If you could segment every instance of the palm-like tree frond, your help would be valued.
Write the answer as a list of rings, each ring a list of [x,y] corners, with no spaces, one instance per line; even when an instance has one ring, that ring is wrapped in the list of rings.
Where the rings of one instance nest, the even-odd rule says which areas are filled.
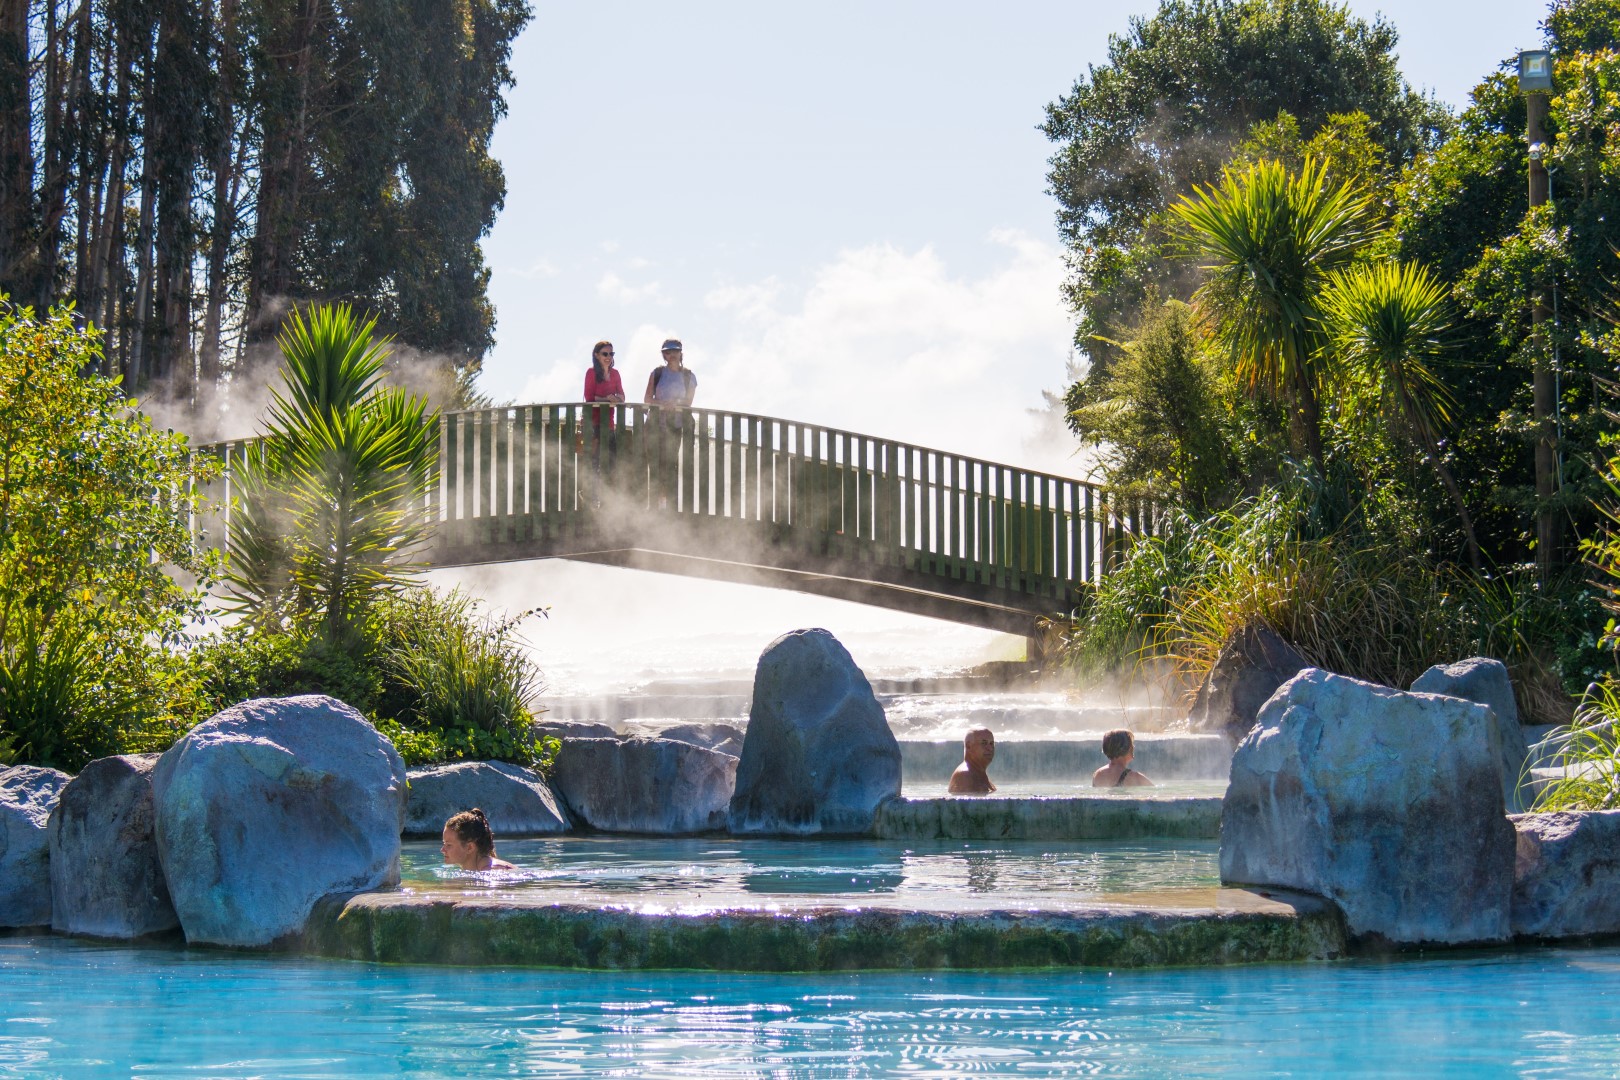
[[[1335,273],[1328,282],[1321,301],[1339,357],[1364,373],[1380,389],[1383,406],[1403,423],[1431,438],[1450,421],[1455,402],[1433,365],[1448,350],[1444,338],[1452,326],[1447,307],[1447,290],[1426,268],[1412,264],[1380,263]]]
[[[233,518],[230,575],[238,609],[318,616],[332,641],[346,641],[354,617],[379,593],[395,590],[415,581],[417,568],[409,558],[426,534],[425,498],[437,483],[437,425],[423,398],[379,384],[387,343],[372,336],[376,320],[361,321],[341,305],[291,317],[282,338],[284,391],[275,392],[268,431],[238,473],[243,496]]]
[[[1209,277],[1196,299],[1249,391],[1290,400],[1312,456],[1321,460],[1317,399],[1326,335],[1317,299],[1329,275],[1350,261],[1355,249],[1368,236],[1369,198],[1351,185],[1329,186],[1325,166],[1308,158],[1299,174],[1292,174],[1278,161],[1261,161],[1240,170],[1228,170],[1219,183],[1197,189],[1170,207],[1181,228],[1180,240],[1186,255],[1200,259]]]
[[[1412,264],[1383,263],[1359,266],[1332,274],[1323,291],[1321,303],[1338,358],[1378,389],[1378,406],[1384,422],[1426,454],[1452,500],[1459,517],[1470,559],[1477,570],[1483,560],[1464,498],[1442,452],[1440,430],[1449,424],[1455,402],[1435,367],[1447,350],[1446,335],[1451,328],[1446,289],[1426,268]]]

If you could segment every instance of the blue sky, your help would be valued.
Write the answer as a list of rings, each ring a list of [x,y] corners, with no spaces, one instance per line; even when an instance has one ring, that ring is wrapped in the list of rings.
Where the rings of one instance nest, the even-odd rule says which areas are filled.
[[[705,404],[775,413],[927,443],[960,441],[963,429],[993,427],[958,448],[1032,463],[1018,438],[1022,412],[1063,381],[1070,326],[1057,294],[1062,272],[1044,176],[1050,145],[1036,129],[1045,104],[1067,91],[1088,64],[1105,61],[1107,37],[1156,3],[829,1],[811,5],[729,2],[540,3],[514,54],[515,87],[494,145],[508,177],[507,205],[486,245],[500,326],[483,384],[498,397],[525,401],[575,399],[592,341],[615,339],[627,384],[639,390],[664,335],[683,335]],[[1383,10],[1402,32],[1401,59],[1410,80],[1456,106],[1499,60],[1539,41],[1540,2],[1486,0],[1473,3],[1351,4],[1365,18]]]
[[[485,244],[499,324],[482,385],[500,400],[577,400],[591,342],[613,339],[631,396],[638,398],[665,335],[681,335],[700,382],[698,404],[786,416],[1068,473],[1084,473],[1066,436],[1031,422],[1042,389],[1060,389],[1070,355],[1071,322],[1058,297],[1063,269],[1044,177],[1051,146],[1037,130],[1045,106],[1106,55],[1107,39],[1157,3],[959,2],[955,0],[821,0],[812,6],[717,0],[540,3],[512,58],[517,81],[494,143],[509,182],[505,209]],[[580,631],[581,615],[604,590],[643,597],[643,619],[664,608],[722,610],[766,636],[814,621],[894,629],[929,625],[822,600],[738,589],[736,603],[713,604],[716,586],[668,580],[621,590],[630,572],[548,565],[543,585],[485,582],[484,589],[518,604],[554,602],[555,648],[606,646]],[[1378,4],[1355,0],[1349,6],[1367,19],[1383,11],[1401,32],[1400,56],[1407,78],[1458,108],[1479,78],[1522,48],[1538,46],[1545,4],[1528,0]]]

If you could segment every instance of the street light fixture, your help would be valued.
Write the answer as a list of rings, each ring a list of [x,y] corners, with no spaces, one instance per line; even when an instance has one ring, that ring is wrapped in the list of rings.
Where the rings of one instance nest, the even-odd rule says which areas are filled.
[[[1559,562],[1560,532],[1559,521],[1551,503],[1557,488],[1556,384],[1547,346],[1545,324],[1550,313],[1545,290],[1533,287],[1531,303],[1533,354],[1533,413],[1535,424],[1535,469],[1537,500],[1537,565],[1544,579]],[[1532,209],[1548,202],[1549,180],[1544,160],[1546,148],[1545,124],[1553,85],[1552,54],[1546,50],[1521,51],[1518,62],[1518,87],[1526,99],[1526,139],[1528,144],[1529,204]]]
[[[1550,93],[1553,87],[1552,80],[1552,54],[1546,50],[1531,50],[1519,53],[1518,70],[1518,80],[1520,92],[1525,94],[1542,93]]]

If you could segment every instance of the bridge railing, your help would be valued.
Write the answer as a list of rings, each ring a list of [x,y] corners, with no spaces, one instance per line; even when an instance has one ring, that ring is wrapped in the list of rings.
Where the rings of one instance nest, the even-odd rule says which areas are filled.
[[[703,519],[741,536],[830,560],[896,565],[928,575],[1038,595],[1060,606],[1073,602],[1078,587],[1095,583],[1112,568],[1132,538],[1157,533],[1163,515],[1148,499],[1118,499],[1096,484],[887,439],[758,414],[626,404],[552,403],[449,412],[440,417],[440,477],[424,511],[438,523],[435,543],[447,548],[502,547],[588,525],[606,504],[695,523]],[[214,446],[229,468],[252,443],[234,442]]]

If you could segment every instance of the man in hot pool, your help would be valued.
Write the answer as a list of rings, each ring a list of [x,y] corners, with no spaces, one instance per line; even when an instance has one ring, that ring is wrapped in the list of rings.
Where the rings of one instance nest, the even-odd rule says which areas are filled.
[[[987,727],[969,730],[964,739],[964,759],[951,776],[948,785],[948,792],[952,794],[991,794],[997,789],[987,776],[987,768],[994,758],[995,750],[994,736]]]

